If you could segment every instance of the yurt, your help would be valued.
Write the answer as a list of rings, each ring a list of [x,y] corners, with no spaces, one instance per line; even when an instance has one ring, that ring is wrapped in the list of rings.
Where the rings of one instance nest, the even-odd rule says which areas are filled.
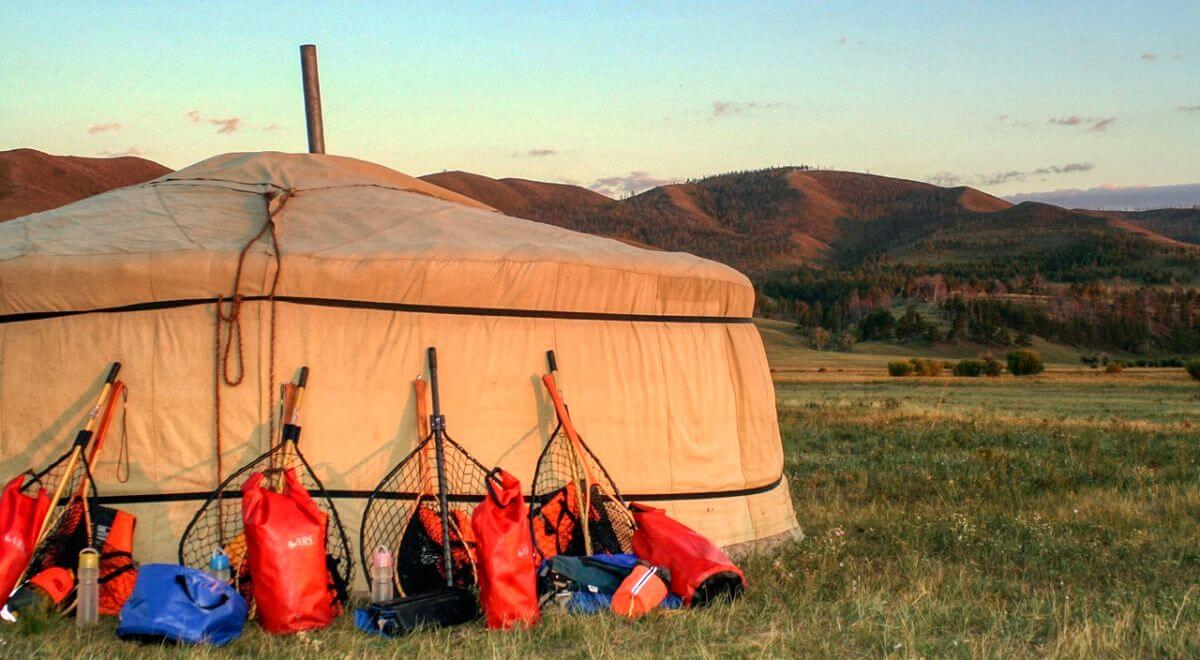
[[[761,340],[751,319],[754,292],[747,278],[729,267],[685,253],[660,252],[504,215],[470,199],[369,162],[319,154],[241,153],[217,156],[161,178],[0,224],[0,465],[6,478],[63,453],[98,393],[109,364],[120,360],[128,394],[124,414],[92,469],[102,500],[136,514],[135,554],[140,561],[174,561],[181,531],[220,478],[268,447],[276,388],[304,364],[311,370],[303,415],[305,455],[333,497],[347,530],[357,530],[366,495],[417,442],[412,380],[424,368],[425,346],[438,348],[443,410],[457,440],[485,465],[501,465],[527,483],[556,417],[540,386],[547,349],[554,349],[573,418],[628,499],[649,502],[726,547],[795,533],[772,386]]]

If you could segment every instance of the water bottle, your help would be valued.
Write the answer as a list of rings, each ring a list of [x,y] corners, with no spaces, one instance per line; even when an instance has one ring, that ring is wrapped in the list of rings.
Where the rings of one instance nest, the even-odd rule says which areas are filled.
[[[394,596],[392,577],[393,558],[386,546],[381,545],[376,547],[373,553],[370,571],[371,583],[371,594],[372,602],[377,603],[391,600]]]
[[[99,611],[99,584],[98,586],[100,555],[96,549],[88,547],[79,552],[77,576],[78,580],[76,611],[76,620],[77,626],[89,626],[97,623]]]
[[[231,579],[231,565],[228,557],[220,548],[213,551],[207,572],[210,576],[219,581],[229,583]]]

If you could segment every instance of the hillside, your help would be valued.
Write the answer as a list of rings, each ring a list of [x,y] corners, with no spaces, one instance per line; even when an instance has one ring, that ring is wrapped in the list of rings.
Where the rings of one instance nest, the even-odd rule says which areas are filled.
[[[1145,270],[1189,259],[1200,249],[1200,210],[1167,210],[1132,213],[1080,211],[1030,201],[1016,205],[969,187],[944,188],[927,183],[861,173],[788,167],[726,174],[655,188],[619,202],[579,186],[512,178],[496,179],[457,170],[422,176],[427,181],[471,197],[509,214],[661,249],[690,252],[725,262],[759,278],[801,267],[852,269],[868,264],[906,265],[926,270],[968,264],[989,264],[1003,276],[1031,265],[1054,276],[1067,267],[1063,281]],[[152,179],[168,169],[140,158],[101,159],[51,156],[31,149],[0,152],[0,220],[51,208],[103,191]]]
[[[139,183],[159,177],[172,170],[154,162],[137,157],[95,158],[50,155],[30,148],[0,152],[0,221],[55,208],[109,190]]]
[[[1155,256],[1195,252],[1200,229],[1192,220],[1197,212],[1120,214],[1070,210],[1031,201],[1017,205],[968,187],[943,188],[932,184],[868,174],[800,168],[776,168],[720,175],[686,183],[658,187],[618,202],[576,186],[510,179],[500,180],[459,172],[426,176],[429,181],[483,201],[508,213],[592,233],[608,235],[669,250],[687,251],[727,263],[752,274],[763,275],[804,266],[854,268],[870,260],[932,268],[942,264],[1026,260],[1032,263],[1086,262],[1100,245],[1100,261],[1115,266],[1153,262]]]

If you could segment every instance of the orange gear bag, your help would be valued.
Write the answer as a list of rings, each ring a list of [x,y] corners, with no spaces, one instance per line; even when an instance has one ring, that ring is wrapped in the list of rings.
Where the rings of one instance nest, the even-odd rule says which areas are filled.
[[[472,515],[472,525],[478,544],[477,580],[480,591],[480,598],[488,629],[507,629],[515,627],[531,627],[540,620],[540,614],[533,544],[528,524],[528,507],[522,495],[520,483],[514,476],[498,468],[485,481],[487,496],[475,509]]]
[[[670,517],[661,509],[634,504],[633,508],[636,527],[632,541],[633,552],[638,558],[667,570],[670,575],[670,592],[682,598],[686,607],[701,606],[720,600],[737,598],[747,585],[743,572],[710,540]]]
[[[4,606],[31,558],[39,529],[50,507],[50,498],[41,487],[36,496],[26,495],[20,491],[26,475],[20,475],[9,481],[0,498],[0,607]]]
[[[251,476],[242,487],[242,504],[249,572],[260,625],[269,633],[286,634],[327,627],[342,610],[326,564],[326,535],[327,515],[319,509],[299,480],[293,468],[284,472],[285,484],[283,493],[274,492],[263,484],[264,474],[260,472]]]

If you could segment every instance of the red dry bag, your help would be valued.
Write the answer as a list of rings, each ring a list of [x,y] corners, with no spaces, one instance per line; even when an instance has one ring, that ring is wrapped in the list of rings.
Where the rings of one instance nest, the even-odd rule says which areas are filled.
[[[264,474],[260,472],[251,476],[242,487],[242,504],[250,579],[260,624],[266,631],[275,634],[287,634],[329,626],[341,610],[327,569],[325,540],[327,517],[317,506],[299,480],[293,468],[284,472],[285,484],[283,493],[274,492],[263,484]]]
[[[36,496],[30,496],[20,492],[26,475],[21,475],[11,479],[0,496],[0,607],[4,606],[31,558],[39,529],[50,507],[50,497],[40,487]]]
[[[536,570],[532,540],[528,523],[528,507],[522,495],[520,482],[510,474],[498,468],[485,481],[488,493],[483,502],[476,507],[472,515],[472,525],[478,545],[477,580],[480,591],[480,598],[488,629],[502,629],[533,626],[541,619],[537,593]]]
[[[681,598],[686,606],[702,606],[719,599],[731,599],[739,595],[745,587],[745,576],[715,544],[693,530],[667,516],[664,510],[636,504],[632,505],[636,527],[632,542],[634,554],[651,564],[665,568],[670,573],[670,591]]]

